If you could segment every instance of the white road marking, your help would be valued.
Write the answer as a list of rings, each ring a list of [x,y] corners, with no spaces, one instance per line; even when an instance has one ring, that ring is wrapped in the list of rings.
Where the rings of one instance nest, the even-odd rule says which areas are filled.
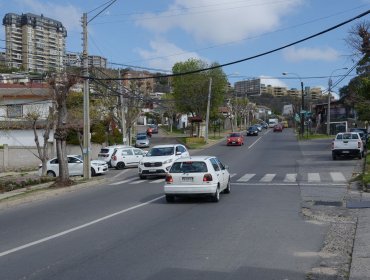
[[[151,183],[161,183],[165,181],[163,178],[161,179],[159,179],[155,180],[149,182]]]
[[[112,178],[114,178],[118,177],[125,173],[129,171],[130,170],[126,169],[122,171],[117,174]]]
[[[284,177],[284,182],[296,182],[297,176],[297,174],[286,174],[285,179]]]
[[[230,176],[231,178],[237,175],[237,173],[234,173],[230,174]]]
[[[256,175],[257,174],[245,174],[245,175],[238,179],[237,181],[240,182],[246,182],[250,180],[250,179]]]
[[[121,181],[119,181],[114,183],[108,184],[111,185],[117,185],[124,184],[131,181],[135,180],[137,178],[132,178],[128,179],[125,180]]]
[[[318,173],[308,173],[308,182],[319,182],[321,181],[320,174]]]
[[[248,148],[249,149],[253,147],[256,143],[262,139],[262,137],[259,137],[258,139],[251,144]]]
[[[277,174],[265,174],[260,180],[260,182],[271,182],[274,178],[276,175]]]
[[[330,172],[331,177],[334,182],[345,182],[347,181],[343,174],[340,172]]]
[[[120,211],[111,214],[76,227],[72,228],[44,238],[25,244],[3,252],[0,252],[0,257],[2,257],[21,250],[37,245],[62,236],[66,235],[73,232],[87,227],[98,223],[109,219],[121,214],[123,214],[138,208],[141,207],[145,206],[153,202],[161,199],[165,197],[163,195],[161,196],[153,199],[144,203],[139,204]]]
[[[143,182],[146,182],[148,180],[136,180],[138,181],[133,181],[128,184],[139,184]]]

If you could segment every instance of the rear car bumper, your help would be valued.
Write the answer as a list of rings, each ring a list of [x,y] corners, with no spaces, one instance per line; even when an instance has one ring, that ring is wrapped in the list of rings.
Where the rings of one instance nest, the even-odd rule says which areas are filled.
[[[337,156],[341,155],[356,156],[363,152],[359,149],[334,149],[336,150],[332,150],[332,154]]]
[[[168,184],[165,184],[164,189],[165,194],[167,194],[179,196],[199,196],[214,195],[214,192],[215,194],[217,188],[217,184],[207,185],[193,185],[189,186]]]

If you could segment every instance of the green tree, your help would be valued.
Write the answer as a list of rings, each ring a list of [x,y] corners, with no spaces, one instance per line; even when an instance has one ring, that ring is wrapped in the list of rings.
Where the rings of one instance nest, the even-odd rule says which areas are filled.
[[[188,113],[192,114],[194,116],[200,116],[204,118],[206,114],[210,77],[212,77],[211,106],[210,109],[211,114],[217,111],[219,107],[223,102],[227,87],[227,77],[220,67],[215,69],[203,71],[198,73],[175,76],[172,83],[173,89],[173,94],[175,101],[176,107],[179,112]],[[198,59],[190,59],[185,62],[179,62],[174,65],[172,70],[174,74],[184,73],[204,69],[209,67],[206,63]],[[214,63],[209,66],[212,67],[219,65]]]
[[[370,21],[365,21],[356,25],[350,30],[349,35],[346,41],[355,51],[354,55],[359,61],[356,70],[357,76],[351,80],[347,87],[341,90],[341,95],[345,96],[347,103],[353,103],[358,114],[358,119],[362,121],[369,121],[370,119],[370,45]]]

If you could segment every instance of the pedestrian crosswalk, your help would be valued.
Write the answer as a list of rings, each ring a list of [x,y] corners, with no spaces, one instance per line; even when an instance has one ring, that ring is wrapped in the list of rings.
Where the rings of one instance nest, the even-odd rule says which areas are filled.
[[[241,174],[235,173],[230,174],[231,180],[232,183],[245,184],[249,183],[268,184],[300,184],[317,184],[324,183],[339,184],[343,184],[347,182],[346,178],[342,172],[311,172],[309,173],[289,173],[285,174],[269,173],[262,174],[250,173]],[[164,178],[156,178],[144,180],[140,179],[137,177],[134,177],[123,180],[109,184],[113,186],[118,185],[123,185],[127,184],[134,185],[142,183],[151,184],[156,184],[160,183],[163,184],[165,180]]]

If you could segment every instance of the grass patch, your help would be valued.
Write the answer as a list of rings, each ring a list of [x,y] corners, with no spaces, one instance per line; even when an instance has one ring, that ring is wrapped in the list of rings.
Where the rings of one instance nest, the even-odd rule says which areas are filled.
[[[336,136],[331,135],[321,134],[307,134],[309,135],[305,134],[303,135],[299,134],[298,136],[298,140],[306,140],[323,139],[332,139]]]

